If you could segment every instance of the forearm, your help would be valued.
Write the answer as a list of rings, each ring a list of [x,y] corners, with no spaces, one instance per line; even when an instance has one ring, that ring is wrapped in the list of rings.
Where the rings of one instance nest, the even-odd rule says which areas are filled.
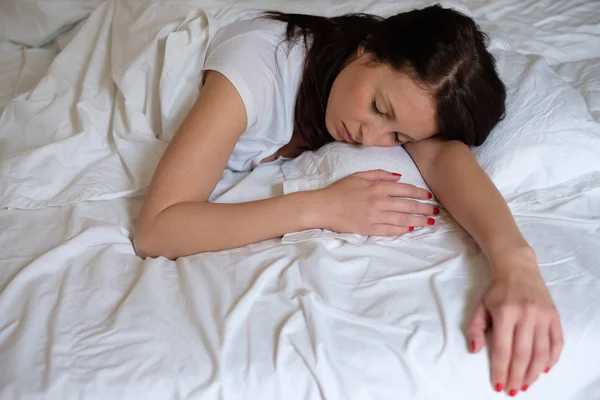
[[[291,232],[317,227],[317,199],[314,192],[300,192],[259,201],[231,204],[196,202],[178,203],[162,211],[155,217],[139,224],[134,240],[137,253],[141,256],[162,256],[172,258],[209,251],[215,251],[237,247],[281,236]]]
[[[503,197],[490,179],[479,166],[468,147],[461,144],[451,144],[443,147],[438,153],[424,178],[440,202],[466,231],[471,235],[494,266],[494,260],[498,260],[510,253],[518,252],[535,257],[533,252],[521,233]],[[497,263],[503,265],[507,263]]]

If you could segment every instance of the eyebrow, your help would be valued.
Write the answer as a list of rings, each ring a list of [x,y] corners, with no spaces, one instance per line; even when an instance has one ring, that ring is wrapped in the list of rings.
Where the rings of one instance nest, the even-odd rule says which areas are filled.
[[[390,100],[388,95],[386,93],[385,99],[387,103],[387,107],[390,111],[392,119],[397,122],[396,119],[395,111]],[[402,132],[397,132],[399,133],[406,137],[410,140],[414,142],[416,142],[416,140],[408,135]]]

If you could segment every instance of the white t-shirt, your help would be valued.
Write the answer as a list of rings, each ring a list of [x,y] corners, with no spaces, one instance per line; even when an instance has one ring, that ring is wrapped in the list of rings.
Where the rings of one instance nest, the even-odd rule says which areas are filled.
[[[238,141],[227,164],[227,168],[236,171],[248,171],[259,165],[261,160],[272,155],[280,148],[287,144],[292,138],[295,104],[302,73],[305,54],[305,48],[302,40],[292,47],[284,40],[287,23],[260,18],[258,19],[235,22],[224,27],[218,31],[207,52],[203,70],[215,70],[224,75],[234,86],[242,98],[247,114],[247,128]]]

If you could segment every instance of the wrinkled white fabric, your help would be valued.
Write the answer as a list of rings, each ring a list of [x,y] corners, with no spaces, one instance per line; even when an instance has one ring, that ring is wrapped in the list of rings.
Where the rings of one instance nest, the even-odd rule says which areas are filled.
[[[130,237],[143,197],[77,204],[36,210],[14,210],[0,214],[0,360],[0,399],[109,398],[150,399],[383,399],[387,398],[492,400],[498,397],[490,382],[487,349],[476,355],[469,354],[462,330],[490,278],[486,260],[473,241],[461,230],[388,243],[365,243],[359,246],[331,237],[286,244],[277,239],[230,250],[180,258],[175,262],[160,258],[143,261],[134,255]],[[579,400],[593,398],[599,389],[595,355],[600,351],[600,311],[597,296],[600,286],[600,268],[597,258],[600,229],[600,189],[566,200],[533,204],[514,212],[520,228],[537,253],[542,273],[561,315],[566,343],[560,362],[519,397],[526,399]],[[284,178],[278,165],[267,165],[248,173],[229,174],[222,180],[217,202],[255,200],[281,194]]]
[[[471,238],[460,229],[434,232],[423,230],[411,238],[383,243],[361,239],[360,246],[342,238],[275,239],[226,251],[202,254],[169,261],[164,258],[141,260],[132,253],[131,234],[143,197],[122,198],[147,184],[152,167],[142,168],[152,154],[158,159],[162,148],[151,144],[166,141],[194,94],[186,78],[195,79],[196,59],[192,58],[211,19],[201,12],[198,1],[151,4],[133,1],[106,4],[92,15],[84,37],[75,35],[34,90],[12,101],[10,122],[22,138],[18,140],[0,124],[0,158],[19,161],[1,170],[3,197],[11,207],[37,208],[0,210],[0,400],[61,399],[290,399],[357,399],[490,400],[500,398],[490,383],[488,347],[475,356],[468,353],[463,330],[477,301],[490,279],[486,260]],[[568,184],[526,192],[510,206],[522,232],[537,253],[540,268],[561,316],[566,342],[559,363],[518,399],[585,400],[600,398],[600,375],[595,354],[600,354],[600,262],[600,187],[591,188],[584,174]],[[600,88],[594,74],[594,36],[568,47],[562,45],[600,19],[591,2],[565,1],[468,0],[468,5],[492,31],[496,49],[520,37],[519,51],[547,53],[552,47],[566,56],[554,69],[578,87],[591,109]],[[244,1],[202,0],[202,4],[218,22],[250,17],[257,8],[332,15],[352,11],[387,13],[425,4],[421,1]],[[284,194],[284,185],[301,184],[301,176],[287,182],[279,161],[244,173],[225,171],[210,200],[218,202],[250,201]],[[131,25],[100,29],[105,17],[110,21],[129,21]],[[159,73],[150,61],[160,59],[164,49],[170,49]],[[22,71],[0,63],[0,72]],[[577,57],[587,45],[591,59]],[[530,35],[544,25],[547,34]],[[466,3],[454,2],[460,8],[468,11]],[[584,165],[571,154],[574,165]]]

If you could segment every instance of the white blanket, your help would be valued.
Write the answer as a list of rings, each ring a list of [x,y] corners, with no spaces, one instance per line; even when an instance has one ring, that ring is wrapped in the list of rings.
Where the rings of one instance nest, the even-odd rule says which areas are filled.
[[[110,399],[388,399],[497,399],[490,382],[487,350],[471,356],[462,331],[489,278],[487,263],[479,249],[463,231],[395,243],[354,245],[337,239],[321,239],[282,245],[278,239],[227,251],[180,258],[176,263],[162,258],[143,261],[133,254],[129,233],[142,198],[80,203],[55,209],[16,210],[0,215],[2,251],[0,289],[0,399]],[[564,352],[557,366],[519,397],[525,399],[594,399],[600,392],[596,354],[600,354],[598,238],[600,231],[600,190],[567,201],[532,205],[516,214],[519,225],[538,254],[541,269],[561,315],[566,341]],[[222,181],[222,194],[216,201],[240,201],[280,195],[283,178],[278,165],[269,165],[246,175],[233,175]]]
[[[49,73],[34,90],[11,102],[0,119],[0,207],[13,208],[0,211],[0,399],[345,399],[496,399],[489,376],[489,360],[486,350],[474,356],[468,353],[463,329],[477,300],[489,281],[488,266],[482,253],[461,228],[406,240],[357,245],[335,238],[316,238],[288,243],[275,239],[236,249],[181,258],[175,262],[159,258],[144,261],[135,256],[130,239],[142,194],[162,151],[197,90],[195,80],[205,43],[221,23],[254,15],[257,9],[277,8],[281,10],[332,15],[356,10],[384,14],[430,3],[415,1],[340,2],[318,0],[297,2],[211,1],[167,2],[107,1],[92,14],[82,31],[54,61]],[[549,190],[533,193],[534,199],[512,209],[520,227],[538,255],[541,270],[561,314],[566,342],[560,363],[518,398],[525,399],[587,400],[600,398],[600,372],[597,367],[600,353],[600,262],[600,187],[591,187],[579,194],[569,186],[568,195],[556,197]],[[221,202],[253,200],[283,194],[284,177],[278,162],[245,174],[225,172],[210,200]],[[475,12],[502,3],[519,12],[523,2],[500,0],[488,3],[473,0]],[[484,24],[495,27],[500,44],[502,20],[497,13]],[[529,7],[524,14],[541,16],[545,10]],[[468,12],[468,6],[458,1],[448,4]]]
[[[141,194],[148,184],[164,149],[198,94],[201,69],[208,44],[220,26],[231,21],[256,15],[257,11],[219,16],[220,8],[206,6],[202,9],[185,3],[148,3],[138,0],[112,0],[99,6],[68,45],[55,59],[47,76],[33,89],[9,103],[0,117],[0,138],[2,145],[0,188],[0,207],[29,209],[70,204],[78,201],[111,199]],[[551,71],[544,61],[504,50],[509,44],[498,34],[492,46],[498,60],[498,66],[509,92],[506,119],[500,123],[486,143],[476,150],[477,160],[509,201],[531,191],[573,184],[575,180],[584,180],[586,188],[600,185],[600,124],[592,119],[581,96]],[[383,14],[396,12],[411,6],[410,2],[393,8],[348,6],[345,11],[369,11]],[[459,9],[461,4],[448,3]]]
[[[6,104],[18,95],[32,90],[46,73],[52,61],[56,54],[55,50],[43,48],[27,48],[13,44],[9,42],[0,42],[0,115]]]

